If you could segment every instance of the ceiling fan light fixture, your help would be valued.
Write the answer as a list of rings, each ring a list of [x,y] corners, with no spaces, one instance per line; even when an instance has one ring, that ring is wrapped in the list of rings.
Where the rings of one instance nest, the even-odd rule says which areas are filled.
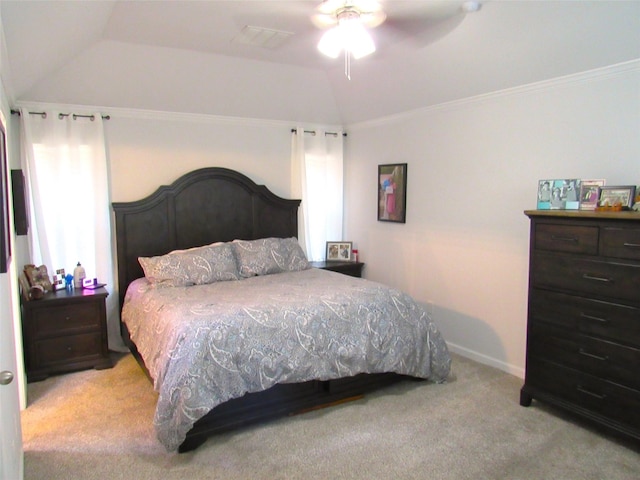
[[[356,60],[372,53],[376,50],[374,42],[370,35],[364,27],[361,21],[359,12],[346,8],[337,13],[338,24],[324,33],[318,45],[319,52],[336,59],[342,50],[352,55]]]
[[[339,26],[343,33],[343,41],[344,49],[349,51],[356,60],[373,53],[376,50],[375,45],[373,40],[358,18],[351,18],[342,21]]]
[[[337,26],[330,29],[324,33],[320,41],[317,46],[318,50],[323,54],[329,57],[334,59],[338,57],[343,47],[342,38],[341,32]]]

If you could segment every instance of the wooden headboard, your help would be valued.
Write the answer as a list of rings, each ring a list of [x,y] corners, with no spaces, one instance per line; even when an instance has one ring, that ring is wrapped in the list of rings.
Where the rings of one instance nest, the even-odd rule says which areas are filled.
[[[134,280],[144,275],[137,257],[162,255],[176,249],[182,249],[238,239],[250,240],[268,237],[286,238],[298,235],[297,212],[301,200],[290,200],[279,197],[262,185],[258,185],[241,173],[225,168],[211,167],[193,171],[184,175],[168,186],[161,186],[151,195],[138,201],[114,203],[117,251],[119,299],[122,306],[127,287]]]

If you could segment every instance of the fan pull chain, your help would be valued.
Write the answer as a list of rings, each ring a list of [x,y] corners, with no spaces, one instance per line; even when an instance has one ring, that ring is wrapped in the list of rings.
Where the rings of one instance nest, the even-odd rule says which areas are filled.
[[[349,49],[345,49],[345,76],[349,79],[347,80],[351,80],[350,69],[351,71],[351,57]]]

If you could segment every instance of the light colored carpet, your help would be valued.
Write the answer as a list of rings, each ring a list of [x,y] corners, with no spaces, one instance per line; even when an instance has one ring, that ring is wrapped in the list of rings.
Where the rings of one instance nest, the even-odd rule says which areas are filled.
[[[114,369],[98,371],[91,370],[54,377],[28,385],[29,407],[22,413],[26,479],[76,480],[109,479],[243,479],[513,479],[597,479],[608,480],[640,478],[640,451],[636,445],[611,438],[537,402],[527,409],[518,405],[521,379],[454,354],[453,375],[446,384],[439,385],[422,382],[404,382],[351,403],[246,428],[211,438],[194,452],[169,455],[157,441],[152,426],[156,395],[147,379],[130,355],[117,355]]]

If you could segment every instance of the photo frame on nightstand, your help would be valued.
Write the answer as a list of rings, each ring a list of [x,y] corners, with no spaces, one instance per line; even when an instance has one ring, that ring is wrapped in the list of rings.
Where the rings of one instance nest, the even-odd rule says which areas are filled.
[[[350,261],[352,256],[352,242],[348,241],[328,241],[326,244],[326,261]]]

